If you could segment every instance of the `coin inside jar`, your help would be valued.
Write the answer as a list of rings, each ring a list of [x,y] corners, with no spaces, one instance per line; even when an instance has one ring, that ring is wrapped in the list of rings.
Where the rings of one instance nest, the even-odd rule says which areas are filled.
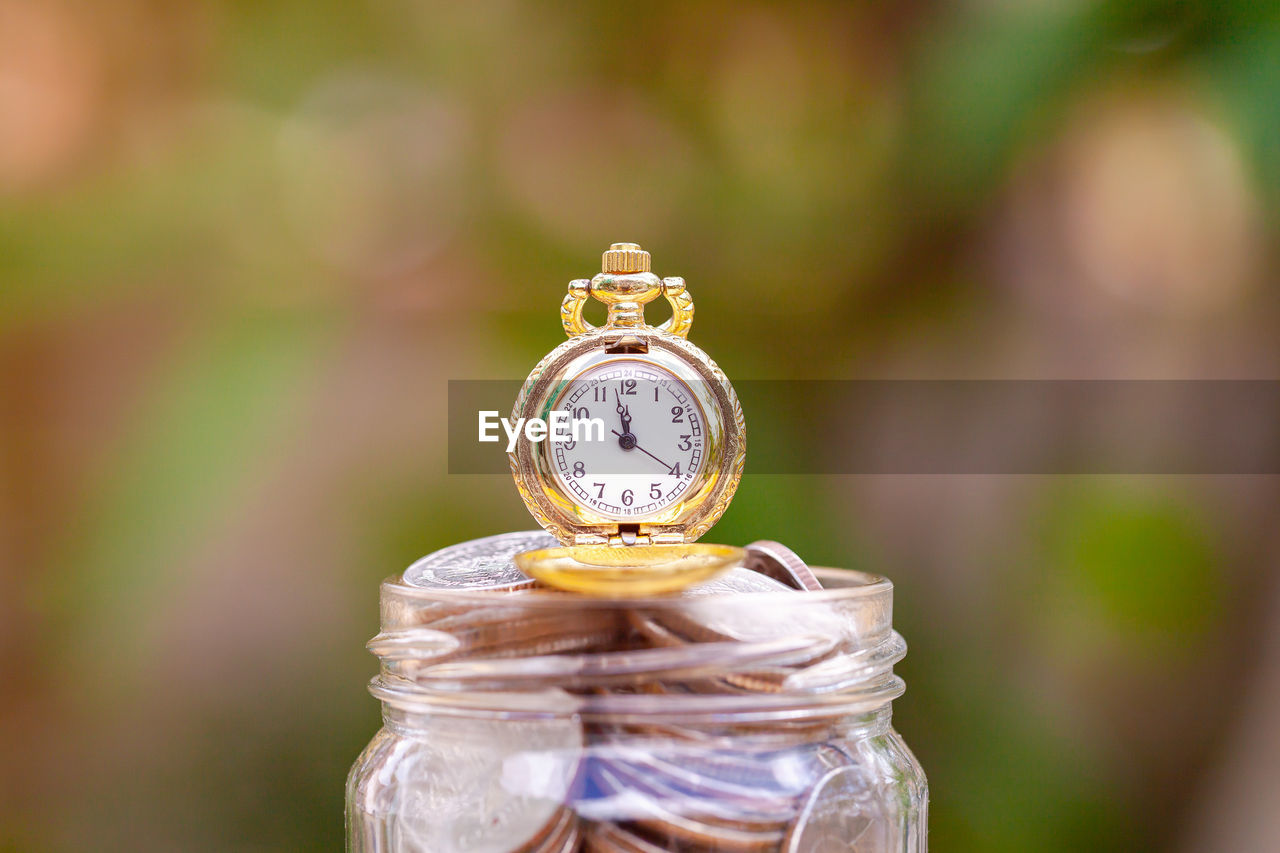
[[[541,840],[561,843],[569,830],[564,808],[583,756],[584,736],[580,723],[570,717],[523,721],[462,718],[438,721],[440,737],[408,741],[402,767],[413,769],[399,789],[398,822],[404,849],[451,853],[509,853],[514,850],[559,849],[539,846]]]
[[[545,828],[544,832],[513,851],[513,853],[569,853],[577,848],[580,834],[578,817],[571,808],[560,808],[557,819]]]
[[[855,802],[861,771],[844,747],[837,715],[817,713],[756,721],[730,717],[717,721],[653,713],[667,698],[683,703],[758,695],[785,700],[808,691],[818,695],[865,677],[879,647],[847,653],[846,614],[825,596],[805,596],[804,564],[776,543],[761,543],[696,583],[659,592],[589,576],[595,600],[583,602],[552,588],[536,569],[521,568],[527,551],[573,551],[545,546],[554,540],[539,530],[495,536],[436,552],[413,564],[401,583],[443,595],[408,593],[383,615],[392,628],[369,644],[382,660],[385,690],[374,689],[381,699],[398,690],[418,689],[445,705],[461,698],[490,718],[459,717],[433,724],[430,744],[409,741],[402,758],[414,768],[400,785],[398,850],[566,853],[573,851],[821,851],[882,849],[873,811]],[[607,549],[591,570],[627,570],[634,546]],[[840,809],[854,809],[853,822],[840,822]],[[558,709],[544,712],[546,697],[555,694]]]
[[[656,844],[630,830],[609,822],[600,822],[592,825],[587,831],[584,837],[584,850],[590,853],[669,853],[670,848]]]
[[[618,823],[632,824],[664,845],[676,844],[678,849],[687,846],[725,851],[760,851],[775,849],[783,839],[783,831],[772,826],[736,825],[729,821],[707,822],[707,815],[691,808],[692,801],[666,799],[654,792],[650,787],[619,776],[616,770],[597,763],[591,770],[601,795],[596,801],[580,804],[579,811]]]
[[[853,765],[832,770],[814,788],[789,832],[783,848],[788,853],[875,853],[887,849],[888,826],[874,812],[868,813],[875,801],[859,769]]]

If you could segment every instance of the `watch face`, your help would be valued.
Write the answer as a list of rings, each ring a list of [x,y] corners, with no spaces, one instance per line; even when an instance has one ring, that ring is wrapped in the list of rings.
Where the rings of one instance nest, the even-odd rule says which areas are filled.
[[[598,363],[570,379],[551,409],[570,418],[570,440],[547,439],[545,446],[551,470],[563,490],[573,501],[603,517],[621,521],[640,521],[675,504],[705,475],[707,426],[704,412],[688,384],[666,368],[640,358],[617,358]]]

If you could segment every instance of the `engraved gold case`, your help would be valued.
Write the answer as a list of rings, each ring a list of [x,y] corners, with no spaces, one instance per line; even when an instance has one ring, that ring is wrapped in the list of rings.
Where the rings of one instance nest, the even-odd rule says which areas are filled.
[[[649,271],[649,254],[634,244],[621,243],[603,253],[603,272],[589,280],[573,280],[561,308],[562,322],[569,339],[550,352],[529,374],[515,402],[513,418],[549,420],[571,394],[581,394],[589,376],[644,376],[659,379],[652,385],[655,404],[663,393],[671,396],[673,418],[691,424],[678,447],[688,452],[685,471],[678,460],[663,476],[675,481],[667,495],[653,483],[653,501],[640,490],[623,492],[622,499],[598,500],[566,478],[564,448],[553,441],[532,441],[522,432],[509,459],[521,497],[536,520],[565,545],[661,545],[693,542],[721,517],[740,482],[745,455],[745,428],[741,406],[727,377],[704,351],[686,340],[693,319],[693,302],[682,278],[659,278]],[[662,296],[671,304],[672,318],[658,327],[644,323],[644,305]],[[593,327],[583,319],[583,308],[590,297],[605,303],[609,317],[603,326]],[[656,453],[635,445],[628,419],[613,434],[632,443],[623,450],[639,450],[666,466]],[[618,397],[617,412],[624,412],[623,399]]]

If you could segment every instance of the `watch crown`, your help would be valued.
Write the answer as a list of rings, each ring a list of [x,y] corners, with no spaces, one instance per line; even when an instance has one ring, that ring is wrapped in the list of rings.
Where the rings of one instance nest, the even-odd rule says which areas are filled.
[[[641,248],[637,243],[614,243],[602,254],[602,272],[607,273],[638,273],[650,271],[650,254]]]

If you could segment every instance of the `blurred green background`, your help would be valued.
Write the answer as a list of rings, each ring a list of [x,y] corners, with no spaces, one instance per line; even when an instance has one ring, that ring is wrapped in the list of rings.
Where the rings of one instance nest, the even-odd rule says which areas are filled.
[[[699,310],[691,337],[737,378],[1275,378],[1280,324],[1275,288],[1280,159],[1280,15],[1275,4],[1018,2],[563,4],[549,2],[0,0],[0,850],[338,850],[345,771],[380,721],[364,685],[376,667],[362,645],[377,629],[377,583],[423,553],[464,538],[533,526],[508,478],[447,476],[444,406],[448,379],[520,377],[561,338],[557,308],[568,279],[592,275],[607,243],[634,239],[653,252],[656,272],[686,276]],[[931,844],[936,851],[1280,850],[1280,547],[1276,477],[747,476],[714,540],[782,539],[815,563],[883,571],[898,583],[896,623],[912,645],[894,718],[931,777]]]

